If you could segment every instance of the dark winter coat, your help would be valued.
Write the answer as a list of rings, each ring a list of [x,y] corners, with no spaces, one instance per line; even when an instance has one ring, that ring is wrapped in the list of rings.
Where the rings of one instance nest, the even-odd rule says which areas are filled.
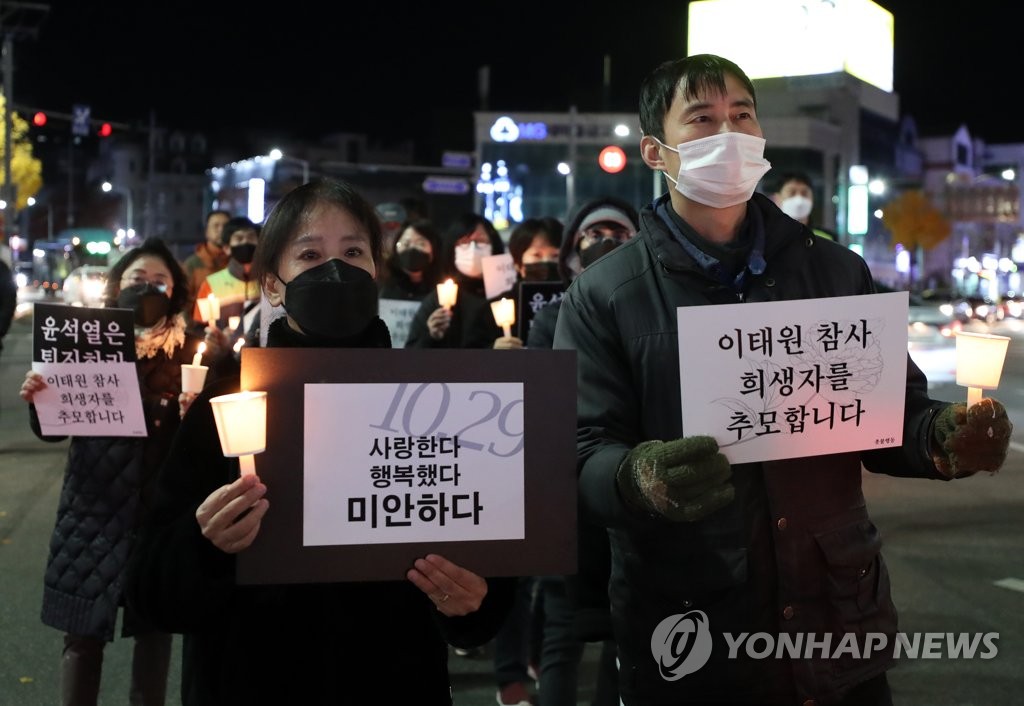
[[[616,490],[615,474],[629,450],[643,440],[679,438],[682,425],[676,307],[738,303],[733,289],[707,274],[685,251],[661,217],[648,206],[641,214],[641,233],[586,269],[569,288],[559,310],[554,347],[576,349],[578,366],[578,463],[583,508],[609,529],[612,549],[611,603],[621,665],[619,686],[626,704],[776,703],[774,699],[816,699],[819,704],[835,703],[853,686],[888,669],[892,659],[883,652],[867,659],[744,659],[728,660],[722,633],[836,633],[834,646],[843,633],[884,632],[892,643],[897,624],[878,532],[868,516],[861,487],[861,467],[893,475],[940,478],[928,454],[933,415],[945,405],[928,398],[926,378],[908,357],[903,447],[734,466],[735,501],[697,523],[674,523],[641,517],[627,508]],[[864,294],[873,292],[873,279],[864,261],[850,250],[812,234],[758,193],[748,204],[748,224],[758,214],[766,235],[764,273],[749,275],[744,300],[758,302]],[[660,621],[695,608],[706,613],[715,645],[707,665],[675,682],[664,679],[652,654],[652,634]]]
[[[239,390],[237,378],[208,388],[192,403],[159,477],[157,506],[143,533],[126,588],[129,602],[141,614],[165,631],[184,633],[182,701],[187,706],[203,705],[318,704],[386,703],[451,704],[446,642],[467,647],[482,644],[494,635],[508,611],[512,593],[510,580],[488,579],[489,591],[480,610],[466,617],[446,618],[417,587],[407,581],[239,586],[235,584],[235,555],[223,553],[202,536],[194,512],[212,491],[238,478],[238,461],[223,457],[209,401],[214,396]],[[270,324],[267,347],[310,346],[312,341],[291,331],[283,317]],[[345,343],[345,347],[391,347],[387,329],[378,318],[372,332]]]
[[[152,481],[179,425],[178,395],[181,389],[180,364],[191,361],[200,340],[186,337],[184,346],[176,349],[172,357],[161,351],[136,363],[147,431],[147,438],[119,437],[72,437],[46,566],[41,616],[43,623],[67,633],[110,641],[114,638],[117,609],[122,603],[124,575],[136,537],[136,529],[151,500]],[[125,612],[122,634],[129,635],[148,630],[129,610]],[[43,440],[60,441],[67,437],[42,436],[34,406],[29,409],[33,431]]]
[[[425,296],[410,325],[409,333],[405,344],[405,348],[445,348],[492,349],[495,340],[503,336],[503,331],[495,322],[489,300],[484,297],[482,280],[462,277],[457,277],[458,290],[456,303],[452,308],[452,319],[449,328],[439,341],[430,336],[427,320],[439,305],[436,289]]]

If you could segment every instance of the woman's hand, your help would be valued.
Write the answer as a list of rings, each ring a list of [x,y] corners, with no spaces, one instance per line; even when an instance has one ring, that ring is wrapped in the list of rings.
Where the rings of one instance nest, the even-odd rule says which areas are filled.
[[[183,419],[191,404],[195,400],[198,395],[197,393],[181,392],[178,397],[179,407],[179,417]]]
[[[452,316],[451,311],[444,307],[438,307],[429,317],[427,321],[428,332],[431,338],[435,340],[441,340],[449,329]]]
[[[251,545],[258,533],[262,519],[269,507],[269,502],[263,497],[267,489],[254,474],[242,476],[231,484],[223,486],[211,493],[196,511],[196,518],[203,535],[220,550],[230,554],[238,553]]]
[[[522,349],[524,346],[523,342],[520,338],[513,336],[503,336],[496,339],[493,345],[493,349],[498,350],[507,350]]]
[[[47,387],[43,377],[40,373],[30,370],[26,374],[25,379],[21,386],[19,394],[22,399],[31,404],[34,399],[34,395],[41,390]]]
[[[222,330],[214,326],[207,326],[205,329],[205,336],[206,350],[204,356],[213,362],[221,359],[232,352],[231,342],[227,334]]]
[[[430,598],[440,612],[449,617],[467,615],[479,609],[488,589],[486,580],[478,575],[451,562],[438,554],[431,554],[415,561],[414,567],[407,572],[407,578]]]

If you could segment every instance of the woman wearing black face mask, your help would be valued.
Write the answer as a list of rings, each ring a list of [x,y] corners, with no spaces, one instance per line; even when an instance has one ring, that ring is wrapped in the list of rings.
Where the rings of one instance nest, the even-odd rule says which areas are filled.
[[[558,257],[563,228],[562,222],[552,217],[526,219],[514,228],[509,239],[509,250],[517,275],[517,279],[512,289],[496,298],[509,298],[519,306],[521,284],[525,282],[559,282]],[[515,336],[502,336],[494,340],[494,349],[519,349],[523,347],[523,339]],[[522,319],[522,312],[518,312],[516,320]]]
[[[182,701],[189,706],[235,703],[349,703],[353,683],[365,684],[378,703],[451,704],[446,644],[482,644],[497,630],[507,605],[507,582],[480,577],[433,554],[415,562],[403,581],[238,586],[235,581],[235,555],[252,544],[273,501],[257,475],[239,476],[238,461],[223,457],[209,398],[239,390],[238,378],[209,386],[192,404],[161,471],[159,501],[150,524],[143,528],[126,589],[130,603],[146,617],[185,636]],[[391,343],[388,329],[377,314],[376,268],[382,241],[381,227],[371,204],[345,183],[320,178],[295,189],[279,200],[264,226],[252,269],[271,305],[284,311],[269,324],[266,347],[389,348]],[[302,463],[302,439],[295,441],[298,473]]]
[[[191,362],[201,339],[187,333],[183,312],[188,302],[188,283],[182,268],[160,240],[147,240],[139,247],[126,253],[109,271],[105,294],[106,305],[134,310],[136,365],[147,431],[147,437],[72,437],[44,581],[42,622],[65,633],[61,672],[63,703],[97,703],[103,649],[114,637],[118,606],[123,604],[122,591],[129,553],[134,549],[135,532],[152,500],[153,481],[179,424],[177,397],[181,388],[180,364]],[[135,637],[131,689],[134,703],[164,704],[170,657],[172,635],[159,631],[128,608],[124,609],[121,635]],[[35,394],[46,386],[40,374],[29,371],[21,390],[21,397],[31,404]],[[42,437],[34,405],[30,407],[30,421],[36,434],[45,441],[58,441],[64,437]]]
[[[441,281],[441,266],[439,257],[441,248],[441,236],[434,224],[426,219],[403,224],[391,251],[386,257],[380,284],[380,299],[387,299],[413,301],[421,301],[426,295],[435,290],[436,284]]]

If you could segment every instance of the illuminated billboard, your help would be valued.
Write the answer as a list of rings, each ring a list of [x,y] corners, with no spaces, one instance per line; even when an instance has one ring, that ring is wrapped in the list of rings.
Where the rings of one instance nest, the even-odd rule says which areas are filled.
[[[845,72],[888,92],[893,91],[893,63],[894,19],[892,13],[870,0],[694,0],[688,5],[687,48],[688,55],[710,53],[730,59],[743,69],[751,79],[823,74]]]

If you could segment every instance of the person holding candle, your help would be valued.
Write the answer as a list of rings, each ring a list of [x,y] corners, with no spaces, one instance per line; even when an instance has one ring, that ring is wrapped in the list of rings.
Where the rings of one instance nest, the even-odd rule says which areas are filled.
[[[178,426],[177,396],[181,389],[181,366],[194,359],[202,340],[185,330],[189,290],[184,272],[162,240],[149,239],[123,255],[110,269],[104,294],[106,306],[133,309],[135,318],[136,365],[147,431],[147,437],[72,437],[45,573],[41,616],[43,623],[64,632],[60,690],[62,704],[97,704],[104,648],[114,638],[118,609],[124,603],[123,586],[129,555],[133,551],[136,530],[151,505],[155,477]],[[153,627],[127,606],[123,612],[122,635],[134,637],[129,703],[155,706],[164,704],[170,659],[172,636]],[[31,427],[42,440],[54,442],[64,438],[42,436],[32,399],[46,384],[40,374],[29,370],[19,395],[29,404]]]
[[[867,648],[864,635],[875,632],[893,646],[898,624],[879,534],[865,509],[861,470],[943,481],[1001,467],[1013,428],[1002,405],[988,398],[968,409],[929,397],[926,377],[908,356],[901,446],[731,466],[712,436],[688,436],[682,424],[679,366],[699,363],[679,360],[677,307],[822,298],[874,293],[873,277],[861,256],[837,243],[815,235],[755,188],[768,169],[754,86],[735,62],[705,53],[662,63],[640,86],[640,156],[651,169],[665,174],[668,192],[641,209],[639,234],[584,269],[567,289],[557,317],[554,348],[576,351],[578,383],[578,464],[581,511],[609,530],[612,564],[608,591],[620,666],[619,688],[623,704],[704,704],[715,703],[885,705],[893,702],[885,673],[893,663],[893,651]],[[742,649],[731,656],[724,634],[830,638],[833,649],[758,659]],[[701,640],[700,656],[687,661],[678,649],[690,637]],[[851,637],[856,651],[836,654],[835,646]]]
[[[231,315],[242,317],[241,333],[233,330],[232,334],[243,333],[249,330],[254,323],[259,301],[259,285],[251,275],[253,257],[260,232],[259,226],[245,216],[239,216],[227,220],[222,231],[222,237],[230,256],[226,267],[207,276],[197,293],[193,319],[204,321],[210,326],[223,329]],[[205,318],[200,303],[203,299],[212,299],[208,305],[209,313]]]
[[[257,474],[239,475],[239,460],[223,456],[210,399],[240,391],[238,378],[212,383],[194,400],[159,476],[159,500],[148,523],[143,527],[126,586],[129,604],[163,630],[184,633],[182,702],[188,706],[208,704],[351,703],[353,682],[378,703],[451,704],[446,642],[467,646],[482,644],[494,635],[508,607],[511,593],[508,580],[483,578],[432,553],[414,562],[403,581],[241,587],[235,583],[235,557],[252,544],[273,501]],[[371,204],[347,183],[320,178],[290,191],[277,203],[265,224],[252,268],[269,302],[286,313],[270,322],[266,346],[390,348],[390,333],[377,314],[376,272],[382,245],[381,227]]]
[[[452,308],[440,307],[436,291],[428,293],[424,298],[410,325],[405,348],[492,348],[495,340],[502,336],[502,330],[495,322],[485,292],[482,261],[484,257],[504,253],[505,247],[500,235],[489,220],[475,213],[463,213],[452,223],[441,250],[442,279],[451,278],[457,286],[457,299]]]
[[[512,323],[515,324],[515,313],[520,297],[520,287],[523,282],[558,282],[560,278],[558,270],[558,255],[562,237],[563,225],[558,219],[552,217],[528,218],[514,228],[509,238],[508,249],[518,276],[512,290],[499,296],[512,302]],[[523,337],[513,336],[503,328],[503,335],[494,341],[494,349],[518,349],[523,347]]]

